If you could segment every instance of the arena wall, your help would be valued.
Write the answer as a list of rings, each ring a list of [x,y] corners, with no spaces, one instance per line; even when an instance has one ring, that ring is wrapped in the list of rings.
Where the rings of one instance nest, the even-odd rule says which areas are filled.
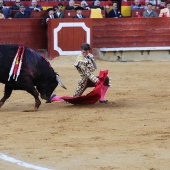
[[[169,52],[170,46],[170,35],[168,34],[169,30],[169,26],[170,20],[169,18],[126,18],[116,19],[105,18],[101,19],[71,19],[55,20],[51,20],[49,26],[49,40],[48,42],[50,46],[55,40],[60,47],[69,51],[78,51],[81,41],[87,42],[88,36],[80,31],[75,31],[76,27],[83,27],[79,25],[75,26],[78,23],[85,23],[90,29],[90,42],[93,48],[98,48],[101,52],[114,51],[127,51],[126,48],[130,51],[137,51],[168,50]],[[59,35],[61,34],[64,36],[58,36],[54,41],[55,33],[52,31],[58,27],[58,25],[66,22],[74,24],[63,28],[60,28],[60,32],[58,32]],[[54,49],[52,44],[49,50],[50,54],[50,58],[54,58],[57,54],[58,53],[52,54],[52,52]],[[74,30],[70,28],[74,26]],[[63,55],[60,52],[58,55]],[[70,40],[72,43],[68,43]],[[89,21],[91,22],[89,25]]]
[[[0,20],[0,43],[3,44],[21,44],[29,47],[35,50],[40,49],[46,49],[47,47],[47,41],[46,32],[45,28],[41,26],[42,20],[43,19],[2,19],[4,20]]]
[[[57,43],[62,50],[67,51],[79,51],[80,44],[87,41],[91,44],[93,48],[96,48],[103,52],[112,51],[125,51],[127,47],[135,50],[133,51],[143,51],[143,46],[145,51],[152,50],[163,50],[170,51],[170,39],[169,30],[170,18],[128,18],[112,19],[108,18],[96,19],[76,19],[70,18],[58,19],[50,20],[48,28],[48,42],[47,39],[47,33],[45,28],[41,25],[42,19],[33,18],[35,19],[11,19],[0,20],[1,27],[0,28],[0,40],[1,44],[22,44],[36,50],[39,49],[47,49],[50,54],[49,57],[51,59],[62,54],[57,54],[54,48],[54,42],[58,42]],[[64,28],[60,28],[56,40],[54,34],[54,30],[58,29],[58,25],[65,22],[66,26]],[[66,23],[72,23],[72,26],[70,26]],[[78,26],[75,25],[78,23]],[[82,24],[84,25],[82,28]]]

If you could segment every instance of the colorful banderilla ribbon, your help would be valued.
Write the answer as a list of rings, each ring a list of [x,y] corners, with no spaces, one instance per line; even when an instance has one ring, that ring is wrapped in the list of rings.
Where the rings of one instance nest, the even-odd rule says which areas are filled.
[[[13,75],[13,80],[14,78],[16,82],[18,78],[19,74],[20,76],[21,65],[22,67],[22,62],[24,54],[25,49],[24,47],[20,45],[14,59],[10,70],[9,75],[8,81],[10,81],[11,76]]]

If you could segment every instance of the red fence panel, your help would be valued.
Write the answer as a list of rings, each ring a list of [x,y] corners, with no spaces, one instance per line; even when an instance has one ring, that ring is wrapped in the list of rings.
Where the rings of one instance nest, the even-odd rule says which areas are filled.
[[[92,20],[90,19],[56,19],[54,20],[50,20],[48,24],[48,46],[49,58],[51,59],[60,55],[70,55],[79,54],[80,52],[80,48],[81,44],[86,42],[88,43],[92,43],[92,37],[91,26]]]
[[[0,43],[3,44],[22,44],[36,50],[39,49],[46,49],[47,47],[47,43],[46,32],[44,28],[44,27],[41,26],[42,19],[3,19],[5,20],[0,20],[0,26],[1,24],[0,30],[1,34],[0,35]]]

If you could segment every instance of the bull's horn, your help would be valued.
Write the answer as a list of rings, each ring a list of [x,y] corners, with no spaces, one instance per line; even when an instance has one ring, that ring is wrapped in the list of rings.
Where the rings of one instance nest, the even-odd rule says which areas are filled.
[[[56,80],[58,81],[59,85],[65,89],[67,89],[61,81],[59,75],[56,75]]]

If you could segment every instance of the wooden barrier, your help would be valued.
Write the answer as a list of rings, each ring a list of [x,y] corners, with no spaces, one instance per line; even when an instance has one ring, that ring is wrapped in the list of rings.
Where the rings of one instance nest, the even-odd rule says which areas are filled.
[[[68,18],[68,19],[64,18],[66,19],[58,19],[50,20],[48,24],[48,50],[49,54],[48,55],[50,59],[52,59],[60,55],[74,55],[79,53],[80,48],[81,44],[85,42],[92,43],[92,30],[91,32],[92,24],[92,19],[82,18],[84,19],[75,19],[77,18],[71,19]]]
[[[80,45],[85,42],[90,43],[93,48],[104,48],[143,47],[170,47],[170,36],[169,32],[170,18],[114,18],[92,19],[87,18],[83,19],[64,18],[62,19],[53,19],[49,21],[48,26],[48,44],[49,58],[51,59],[59,55],[73,55],[78,53],[80,49]],[[41,25],[42,19],[5,19],[0,21],[0,40],[1,44],[22,44],[34,49],[47,49],[47,37],[46,30]]]
[[[59,55],[69,55],[74,54],[74,50],[78,53],[80,46],[83,42],[87,42],[88,37],[87,33],[87,29],[83,28],[82,25],[87,26],[90,30],[90,40],[92,48],[99,48],[106,47],[104,48],[129,47],[161,47],[170,46],[170,40],[169,30],[170,18],[125,18],[113,19],[108,18],[104,19],[74,19],[52,20],[49,23],[49,42],[48,40],[50,56],[51,59]],[[55,43],[58,45],[54,49]],[[62,23],[66,23],[64,27]],[[71,22],[71,25],[67,24]],[[54,28],[56,31],[55,33]]]
[[[93,47],[98,48],[104,47],[108,48],[121,47],[155,47],[170,46],[170,39],[169,30],[170,18],[124,18],[116,19],[112,18],[114,19],[104,19],[100,20],[98,19],[94,19],[92,24],[93,26],[92,31],[93,37]]]
[[[21,44],[29,47],[35,50],[40,49],[47,49],[47,45],[46,30],[41,25],[42,19],[1,19],[0,22],[0,40],[1,44]]]
[[[30,15],[30,18],[42,18],[42,20],[45,16],[46,14],[47,16],[47,11],[43,10],[43,11],[38,12],[40,11],[32,11]]]

